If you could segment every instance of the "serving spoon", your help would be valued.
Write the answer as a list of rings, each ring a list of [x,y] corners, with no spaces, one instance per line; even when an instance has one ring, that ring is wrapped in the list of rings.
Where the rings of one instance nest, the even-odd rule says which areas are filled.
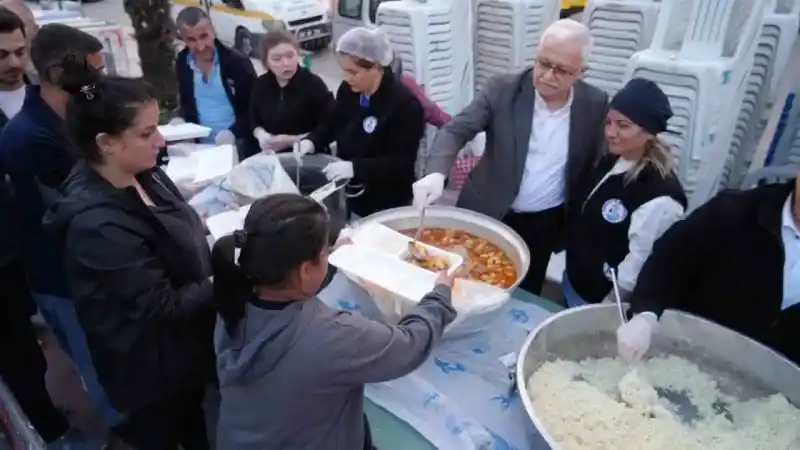
[[[624,308],[622,304],[617,275],[616,270],[610,267],[608,269],[610,281],[612,282],[613,292],[619,315],[621,322],[623,325],[627,322]]]
[[[425,209],[427,208],[421,207],[420,217],[417,229],[413,238],[408,244],[408,252],[411,257],[416,260],[420,260],[425,259],[425,255],[418,251],[416,245],[419,240],[422,231],[424,227]]]

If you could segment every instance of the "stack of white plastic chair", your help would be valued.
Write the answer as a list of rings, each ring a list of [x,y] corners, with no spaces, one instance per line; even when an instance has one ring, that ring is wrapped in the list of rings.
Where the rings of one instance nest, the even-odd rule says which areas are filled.
[[[690,196],[690,209],[702,203],[719,190],[720,181],[728,158],[735,127],[741,107],[762,23],[764,7],[760,0],[663,0],[653,41],[649,49],[636,53],[629,62],[626,78],[641,77],[650,79],[658,83],[669,98],[674,114],[670,122],[670,129],[677,134],[668,138],[677,158],[679,175]]]
[[[386,32],[391,42],[396,58],[401,58],[404,73],[413,76],[423,87],[428,97],[448,112],[452,114],[461,109],[466,102],[463,92],[471,92],[472,79],[464,71],[470,67],[470,48],[462,43],[463,36],[469,36],[469,2],[459,2],[455,0],[402,0],[381,3],[378,9],[376,22],[378,26]],[[422,174],[434,131],[429,127],[422,142],[417,163],[417,175]],[[457,37],[455,33],[466,33]]]
[[[723,185],[727,187],[739,186],[743,177],[748,170],[756,149],[756,143],[760,138],[768,119],[766,115],[772,96],[770,91],[777,83],[777,79],[787,64],[792,47],[797,39],[797,31],[800,26],[800,0],[770,0],[766,2],[763,22],[741,110],[736,128],[726,171],[727,180],[723,180]]]
[[[781,119],[784,123],[782,129],[777,130],[772,139],[770,154],[765,157],[764,165],[772,168],[784,166],[788,166],[795,167],[800,165],[800,77],[794,76],[791,82],[789,97],[786,102],[785,119]],[[798,62],[795,60],[785,70],[797,70]],[[757,172],[763,168],[757,167],[755,161],[749,172]],[[748,177],[753,176],[748,173]],[[795,58],[799,57],[795,54]]]
[[[603,89],[612,95],[624,85],[627,62],[635,52],[646,49],[650,45],[655,31],[660,5],[656,0],[590,0],[583,13],[583,21],[590,30],[593,43],[588,63],[589,68],[585,76],[585,80],[596,87]]]
[[[535,60],[537,48],[542,31],[559,18],[560,0],[476,0],[474,52],[475,70],[475,89],[480,90],[492,77],[531,66]]]
[[[772,75],[770,79],[769,89],[773,92],[777,89],[777,84],[782,73],[789,63],[793,47],[798,37],[798,30],[800,27],[800,1],[796,0],[769,0],[768,5],[774,5],[774,8],[768,7],[764,17],[765,28],[767,27],[771,28],[770,34],[776,34],[779,36],[774,58]]]

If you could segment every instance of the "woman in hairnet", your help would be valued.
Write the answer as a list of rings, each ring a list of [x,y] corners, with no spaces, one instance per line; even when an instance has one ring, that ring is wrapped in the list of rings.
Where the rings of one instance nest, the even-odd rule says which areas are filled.
[[[651,255],[643,266],[636,285],[630,297],[632,319],[617,330],[618,351],[622,358],[631,361],[641,358],[648,349],[659,318],[665,309],[682,310],[716,322],[775,349],[796,363],[800,363],[800,201],[800,173],[798,178],[788,183],[761,186],[745,191],[736,190],[724,191],[672,226],[655,244]]]
[[[296,157],[325,149],[334,141],[337,145],[337,156],[343,160],[325,166],[324,172],[329,180],[350,179],[348,207],[351,213],[363,217],[382,210],[411,204],[412,195],[411,185],[415,180],[415,163],[425,124],[423,108],[417,99],[392,72],[390,66],[394,55],[385,34],[377,29],[355,28],[345,33],[336,44],[337,58],[346,78],[338,89],[334,106],[328,118],[306,139],[299,142],[294,149]]]

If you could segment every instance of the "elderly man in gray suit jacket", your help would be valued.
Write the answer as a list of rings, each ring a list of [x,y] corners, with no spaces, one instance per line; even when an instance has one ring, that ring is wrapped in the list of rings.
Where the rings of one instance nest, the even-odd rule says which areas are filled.
[[[427,175],[414,184],[414,204],[419,207],[432,203],[442,195],[446,176],[459,150],[479,133],[485,131],[487,139],[486,149],[480,162],[471,173],[460,194],[457,206],[479,212],[503,221],[518,233],[530,248],[531,260],[529,271],[520,287],[535,294],[540,293],[551,254],[558,248],[569,207],[579,207],[590,169],[600,154],[604,141],[604,128],[608,98],[606,93],[581,81],[591,43],[588,29],[578,22],[565,18],[556,22],[545,30],[539,44],[534,68],[492,79],[467,107],[437,133],[432,146],[432,154],[426,165]]]

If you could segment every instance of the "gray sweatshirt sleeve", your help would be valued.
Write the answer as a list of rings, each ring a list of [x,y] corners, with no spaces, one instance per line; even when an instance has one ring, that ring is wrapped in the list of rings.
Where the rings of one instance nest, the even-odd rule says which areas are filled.
[[[427,359],[436,343],[441,337],[444,327],[455,319],[456,313],[451,303],[451,288],[444,285],[438,285],[423,298],[415,310],[401,319],[395,327],[357,315],[347,313],[339,314],[334,320],[334,331],[332,339],[336,339],[333,353],[327,357],[332,371],[331,381],[337,384],[351,385],[386,381],[401,377],[415,370]],[[334,358],[340,362],[334,364]]]

